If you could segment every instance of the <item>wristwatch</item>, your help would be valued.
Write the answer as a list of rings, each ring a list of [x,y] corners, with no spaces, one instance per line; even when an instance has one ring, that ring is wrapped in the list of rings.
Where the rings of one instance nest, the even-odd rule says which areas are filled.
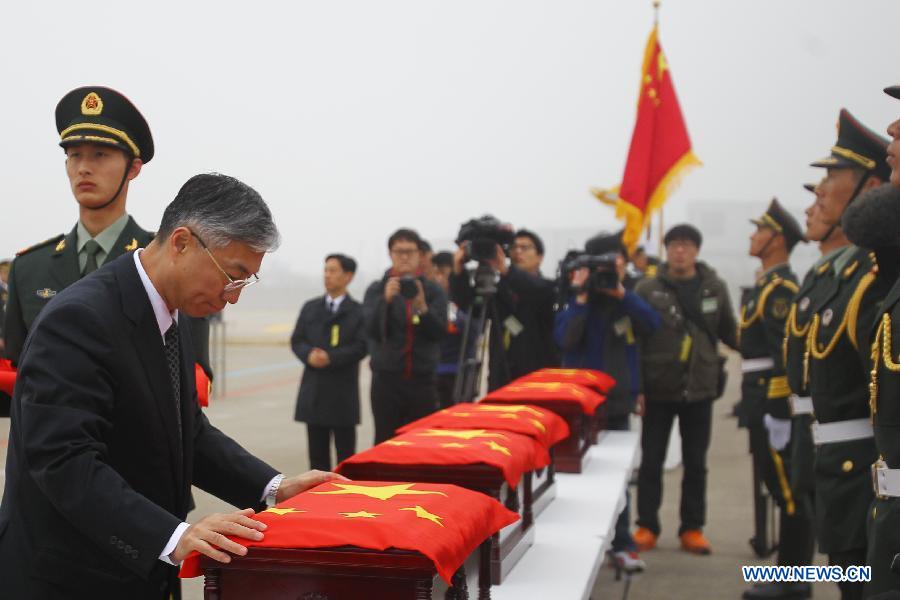
[[[285,477],[283,474],[279,474],[273,478],[266,491],[265,498],[265,503],[268,508],[273,508],[277,503],[277,494],[281,484]]]

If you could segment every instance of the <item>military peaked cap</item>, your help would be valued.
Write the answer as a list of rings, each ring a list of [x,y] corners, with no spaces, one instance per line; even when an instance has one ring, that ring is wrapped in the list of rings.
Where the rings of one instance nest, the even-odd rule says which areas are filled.
[[[812,167],[835,168],[861,168],[885,181],[889,178],[891,171],[886,161],[886,152],[888,140],[863,125],[845,109],[841,109],[838,124],[838,138],[829,156],[812,163]]]
[[[766,212],[760,217],[756,219],[751,219],[751,222],[760,227],[767,227],[784,236],[789,249],[793,247],[797,242],[806,241],[802,229],[794,217],[779,203],[777,199],[773,198]]]
[[[889,95],[897,99],[900,99],[900,84],[884,88],[884,92]]]
[[[817,184],[813,183],[807,183],[803,184],[804,189],[812,193],[815,193],[815,191]]]
[[[75,89],[66,94],[57,105],[55,113],[56,126],[60,136],[60,144],[63,148],[73,144],[89,143],[102,144],[116,147],[135,157],[140,158],[143,163],[148,163],[154,155],[154,144],[148,124],[136,107],[125,97],[117,91],[102,86],[90,86]]]

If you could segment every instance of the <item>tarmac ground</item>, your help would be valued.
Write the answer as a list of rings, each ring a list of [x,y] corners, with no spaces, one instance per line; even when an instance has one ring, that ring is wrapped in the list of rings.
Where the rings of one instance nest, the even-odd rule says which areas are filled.
[[[741,577],[741,565],[760,564],[747,544],[752,532],[751,474],[746,435],[729,415],[739,387],[740,376],[736,360],[732,360],[727,395],[715,403],[712,441],[709,456],[707,535],[712,543],[713,553],[708,556],[690,555],[680,550],[677,536],[681,467],[672,468],[665,475],[661,518],[663,529],[658,548],[642,555],[647,564],[646,572],[633,578],[627,596],[628,600],[687,599],[738,599],[746,586]],[[227,344],[226,391],[213,399],[207,413],[212,423],[279,470],[291,474],[308,470],[305,427],[293,421],[294,406],[301,370],[300,364],[285,343]],[[367,363],[362,363],[361,375],[362,422],[358,429],[357,446],[360,451],[372,445],[373,429],[368,397],[369,371]],[[592,596],[593,600],[625,599],[625,581],[615,582],[612,569],[604,567],[599,574]],[[189,517],[189,522],[209,513],[232,511],[233,507],[195,488],[196,509]],[[200,600],[202,596],[202,578],[184,581],[184,600]],[[814,597],[825,600],[839,598],[835,584],[814,584]],[[9,419],[0,419],[0,464],[5,464]],[[817,554],[815,561],[821,565],[824,557]],[[0,491],[5,479],[0,470]]]

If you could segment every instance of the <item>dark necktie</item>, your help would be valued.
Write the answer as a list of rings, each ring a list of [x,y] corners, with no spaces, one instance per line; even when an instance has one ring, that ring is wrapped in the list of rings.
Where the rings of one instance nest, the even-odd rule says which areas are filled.
[[[328,301],[328,306],[329,312],[333,314],[336,312],[337,308],[336,303],[333,299],[329,298]]]
[[[176,413],[179,437],[180,442],[182,433],[181,418],[180,375],[180,351],[179,334],[177,321],[175,320],[165,334],[165,352],[167,367],[169,372]]]
[[[86,242],[84,248],[87,258],[84,269],[82,272],[82,276],[86,276],[98,269],[97,255],[102,249],[99,243],[93,239],[91,239]]]

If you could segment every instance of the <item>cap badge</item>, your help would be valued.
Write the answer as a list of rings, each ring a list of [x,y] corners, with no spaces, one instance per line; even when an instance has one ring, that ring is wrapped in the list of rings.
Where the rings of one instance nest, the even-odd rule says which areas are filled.
[[[834,314],[832,309],[830,308],[824,311],[822,318],[822,323],[827,326],[831,323]]]
[[[44,299],[48,299],[56,295],[57,292],[48,288],[44,288],[35,291],[36,295],[40,298]]]
[[[86,95],[81,104],[81,111],[83,115],[90,116],[96,116],[101,114],[103,109],[103,102],[99,95],[95,92],[91,92]]]

